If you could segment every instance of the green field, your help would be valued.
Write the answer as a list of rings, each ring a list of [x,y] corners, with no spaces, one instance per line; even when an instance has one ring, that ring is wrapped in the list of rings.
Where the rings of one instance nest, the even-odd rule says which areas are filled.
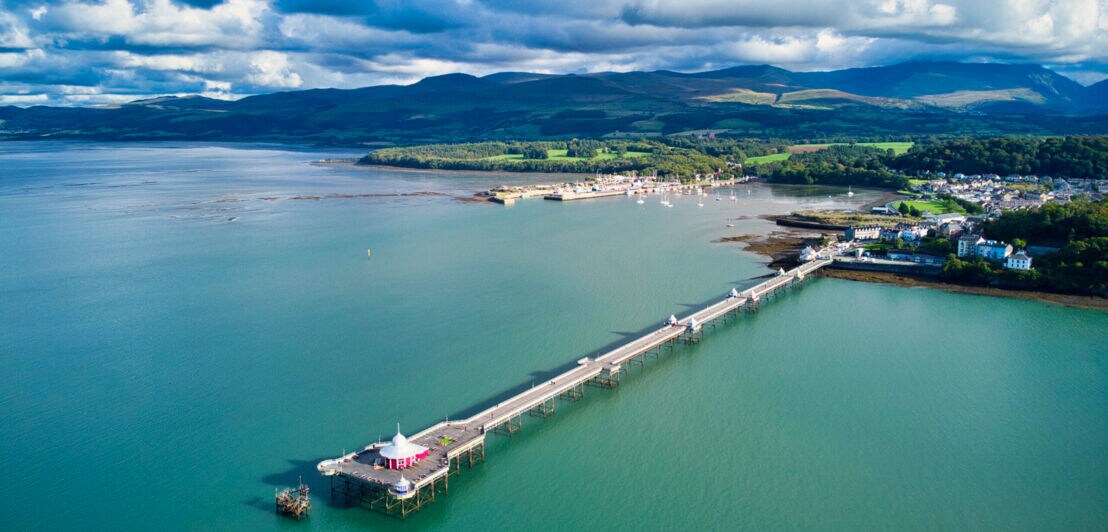
[[[896,155],[901,155],[907,152],[914,144],[914,142],[876,142],[874,143],[859,143],[856,145],[873,147],[885,150],[892,149]]]
[[[907,152],[914,144],[914,142],[863,142],[855,145],[872,147],[884,150],[892,149],[895,155],[901,155]],[[770,155],[751,157],[746,159],[745,164],[752,165],[789,159],[792,153],[781,153]],[[831,144],[800,144],[791,147],[824,148],[834,145],[843,145],[848,143],[835,143]]]
[[[931,214],[944,214],[952,212],[963,213],[964,215],[965,211],[959,207],[952,209],[947,204],[942,201],[936,200],[918,201],[920,200],[914,200],[910,201],[903,201],[911,208],[913,206],[921,212],[926,211],[930,211]],[[899,207],[900,202],[897,202],[893,207]]]
[[[789,153],[778,153],[769,155],[750,157],[746,159],[745,164],[752,165],[784,160],[788,159],[792,155]]]
[[[901,155],[907,152],[914,144],[914,142],[861,142],[854,145],[861,146],[872,147],[884,150],[892,149],[895,155]],[[790,146],[800,148],[809,148],[813,147],[820,148],[825,148],[834,145],[846,145],[850,143],[831,143],[829,144],[801,144]]]
[[[580,161],[586,159],[579,157],[571,157],[567,156],[567,150],[563,149],[553,149],[547,151],[549,160],[556,161]],[[523,160],[523,154],[505,154],[484,158],[487,160]],[[617,153],[603,152],[589,160],[599,161],[600,160],[611,160],[617,158]],[[629,151],[625,153],[625,158],[635,158],[650,155],[650,152],[643,152]]]

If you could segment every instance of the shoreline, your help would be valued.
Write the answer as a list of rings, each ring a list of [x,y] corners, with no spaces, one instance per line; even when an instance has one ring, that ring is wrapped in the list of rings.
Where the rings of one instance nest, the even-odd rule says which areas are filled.
[[[977,286],[948,283],[936,277],[926,277],[886,272],[846,270],[829,267],[820,270],[817,276],[845,280],[907,287],[927,288],[965,294],[1033,300],[1075,308],[1108,311],[1108,298],[1092,295],[1083,295]],[[772,231],[765,235],[754,235],[750,234],[726,237],[713,241],[717,243],[743,243],[743,250],[769,259],[767,266],[771,271],[783,267],[787,269],[796,265],[799,253],[813,237],[780,231]]]
[[[886,272],[861,271],[826,268],[820,272],[818,276],[847,280],[908,287],[920,287],[966,294],[1024,299],[1053,303],[1069,307],[1108,311],[1108,298],[1092,295],[1082,295],[976,286],[950,283],[936,279]]]

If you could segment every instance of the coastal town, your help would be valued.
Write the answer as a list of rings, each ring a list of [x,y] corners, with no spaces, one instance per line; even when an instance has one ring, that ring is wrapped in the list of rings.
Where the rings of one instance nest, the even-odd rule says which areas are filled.
[[[800,212],[776,219],[779,225],[827,231],[818,243],[801,248],[798,257],[800,263],[823,259],[832,260],[831,269],[932,277],[948,280],[1029,289],[1045,283],[1037,265],[1043,258],[1050,267],[1064,244],[1057,239],[1032,240],[1013,238],[1009,241],[991,234],[987,227],[1007,214],[1036,211],[1046,205],[1065,206],[1077,201],[1102,201],[1108,180],[1012,174],[1003,176],[994,173],[976,174],[929,172],[910,181],[910,186],[894,195],[895,199],[854,211],[824,211]],[[522,185],[502,185],[477,194],[484,199],[507,206],[526,198],[567,201],[626,196],[643,205],[646,196],[654,196],[663,207],[673,207],[676,196],[696,196],[696,204],[702,208],[708,199],[738,201],[735,191],[711,192],[743,183],[763,182],[765,178],[735,172],[735,167],[707,174],[696,174],[683,179],[665,178],[633,172],[594,175],[576,181]],[[848,187],[847,196],[856,194]]]
[[[884,216],[883,221],[867,224],[853,224],[844,229],[842,240],[850,244],[849,250],[834,259],[840,268],[931,275],[941,274],[948,256],[970,261],[981,259],[999,268],[1025,272],[1033,269],[1035,257],[1057,253],[1060,248],[1049,244],[1017,240],[1011,243],[989,238],[985,228],[987,222],[1011,212],[1039,208],[1048,203],[1067,204],[1077,199],[1096,201],[1103,200],[1108,180],[1078,179],[1029,175],[966,174],[956,173],[950,176],[939,174],[912,187],[916,201],[897,200],[871,209],[871,213]],[[956,208],[951,212],[934,213],[911,206],[915,201],[931,202],[945,200]],[[900,217],[890,223],[888,216]],[[800,255],[803,261],[811,252]],[[977,213],[969,215],[967,208]]]
[[[1009,210],[1039,207],[1048,201],[1067,202],[1080,195],[1096,200],[1104,197],[1104,191],[1108,189],[1108,179],[1084,179],[1014,174],[1002,177],[996,174],[978,174],[968,175],[956,173],[948,177],[942,172],[936,174],[936,179],[929,180],[915,188],[920,192],[927,195],[947,194],[959,199],[981,205],[990,215],[997,216]]]
[[[478,195],[503,205],[513,205],[516,200],[541,197],[545,199],[559,201],[569,201],[617,196],[627,196],[670,193],[679,195],[748,182],[756,178],[752,176],[745,176],[738,178],[725,178],[719,173],[704,175],[695,174],[691,180],[661,179],[656,175],[640,176],[633,172],[626,174],[597,175],[584,180],[559,183],[524,185],[501,185]]]
[[[980,231],[979,225],[985,219],[957,214],[932,215],[926,220],[889,226],[872,225],[851,226],[845,231],[841,245],[832,249],[838,252],[833,258],[837,268],[931,275],[940,274],[945,260],[944,256],[917,250],[921,244],[939,239],[956,244],[956,256],[961,259],[983,258],[1007,269],[1027,271],[1032,269],[1033,255],[1057,252],[1057,248],[1042,246],[1027,246],[1017,250],[1010,243],[986,239]],[[800,252],[799,261],[806,262],[820,258],[813,247],[807,246]]]

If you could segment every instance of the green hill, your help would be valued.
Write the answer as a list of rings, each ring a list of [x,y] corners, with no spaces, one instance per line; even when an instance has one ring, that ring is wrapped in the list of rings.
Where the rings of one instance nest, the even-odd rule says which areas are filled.
[[[667,71],[557,75],[503,73],[480,77],[460,74],[432,77],[408,86],[386,85],[349,90],[317,89],[254,96],[231,102],[198,97],[166,97],[98,108],[0,107],[0,139],[36,138],[266,140],[335,144],[448,142],[506,139],[630,138],[693,133],[822,141],[846,138],[943,135],[1027,134],[1031,135],[1092,134],[1108,132],[1105,82],[1087,88],[1040,66],[1026,65],[913,62],[890,66],[823,72],[794,72],[770,66],[744,66],[702,73],[682,73]]]

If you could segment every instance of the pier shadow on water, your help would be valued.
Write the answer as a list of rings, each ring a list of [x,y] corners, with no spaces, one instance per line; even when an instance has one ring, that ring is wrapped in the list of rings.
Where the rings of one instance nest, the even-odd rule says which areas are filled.
[[[504,390],[478,403],[451,413],[448,419],[464,419],[500,403],[576,367],[576,359],[584,356],[596,357],[623,345],[632,340],[646,335],[656,330],[664,324],[665,315],[656,322],[652,323],[637,331],[608,331],[620,337],[611,342],[585,353],[556,367],[534,370],[528,374],[530,379],[515,386]],[[690,311],[698,311],[718,302],[726,295],[720,294],[699,303],[677,303],[676,305]],[[742,291],[757,284],[767,278],[773,277],[777,274],[770,273],[762,276],[746,279],[732,283]],[[680,315],[688,312],[679,312]]]

